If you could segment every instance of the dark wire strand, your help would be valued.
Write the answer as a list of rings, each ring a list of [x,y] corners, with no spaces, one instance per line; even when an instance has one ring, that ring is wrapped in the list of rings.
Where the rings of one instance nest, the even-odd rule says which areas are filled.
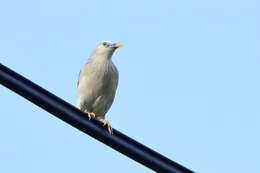
[[[157,172],[164,173],[191,173],[194,172],[173,161],[169,159],[155,151],[132,139],[118,131],[114,129],[114,135],[111,136],[102,126],[100,122],[94,119],[89,121],[87,116],[81,111],[72,105],[58,97],[41,87],[3,65],[0,62],[0,84],[1,84],[45,110],[74,127],[89,135],[112,148],[136,161]]]

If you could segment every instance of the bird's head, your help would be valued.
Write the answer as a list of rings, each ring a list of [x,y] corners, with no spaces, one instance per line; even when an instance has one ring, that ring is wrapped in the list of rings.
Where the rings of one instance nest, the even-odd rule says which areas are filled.
[[[122,46],[122,44],[114,43],[110,41],[105,40],[100,42],[99,42],[94,49],[92,55],[94,56],[96,55],[109,58],[110,59],[112,55],[115,50],[116,49]]]

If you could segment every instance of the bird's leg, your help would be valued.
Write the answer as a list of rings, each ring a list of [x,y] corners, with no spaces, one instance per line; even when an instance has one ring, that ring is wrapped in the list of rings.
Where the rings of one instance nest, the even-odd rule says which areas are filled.
[[[93,112],[89,112],[86,110],[83,112],[87,113],[89,120],[92,118],[95,118],[95,113]]]
[[[91,112],[90,114],[94,119],[96,116],[94,112]]]
[[[105,126],[107,125],[108,129],[108,132],[111,134],[109,135],[113,135],[113,130],[109,122],[106,120],[102,118],[98,117],[98,120],[102,122],[104,127]]]

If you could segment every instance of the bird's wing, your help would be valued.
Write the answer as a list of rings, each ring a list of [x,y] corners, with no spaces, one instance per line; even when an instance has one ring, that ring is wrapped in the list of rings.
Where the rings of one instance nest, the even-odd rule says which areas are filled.
[[[77,85],[77,89],[78,88],[80,83],[82,79],[86,77],[86,73],[90,70],[92,69],[91,66],[91,61],[88,60],[81,68],[79,74]]]
[[[81,76],[81,71],[82,71],[81,69],[78,76],[77,86],[78,88],[79,84]]]
[[[78,76],[77,87],[79,87],[79,85],[82,79],[85,75],[84,75],[88,69],[91,69],[89,68],[90,66],[89,67],[90,61],[87,61],[82,67],[80,71]]]

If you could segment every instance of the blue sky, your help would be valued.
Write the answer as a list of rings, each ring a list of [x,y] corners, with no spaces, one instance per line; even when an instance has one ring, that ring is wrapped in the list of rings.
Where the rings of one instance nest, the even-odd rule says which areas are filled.
[[[259,134],[260,128],[260,84],[259,80],[260,68],[260,33],[260,14],[259,1],[255,0],[171,1],[59,1],[0,1],[0,62],[11,68],[72,104],[76,104],[76,84],[80,67],[85,63],[93,48],[101,40],[109,40],[125,44],[115,52],[113,59],[120,73],[119,87],[114,103],[107,116],[113,127],[181,164],[197,172],[203,173],[236,172],[260,172],[259,164],[260,146]],[[1,144],[0,151],[1,172],[9,173],[78,172],[139,172],[148,173],[152,171],[75,129],[0,85],[1,120],[0,127]]]

